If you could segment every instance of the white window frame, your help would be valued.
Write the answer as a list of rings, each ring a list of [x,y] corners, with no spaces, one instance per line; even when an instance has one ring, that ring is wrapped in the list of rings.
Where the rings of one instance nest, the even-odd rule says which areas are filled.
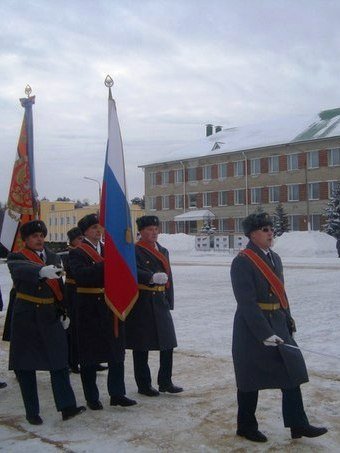
[[[299,219],[299,215],[292,215],[288,216],[289,221],[289,225],[290,231],[300,231]],[[297,226],[296,224],[297,222]]]
[[[272,174],[273,173],[278,173],[279,171],[279,155],[268,156],[268,172]]]
[[[196,192],[194,193],[188,193],[188,205],[189,209],[193,209],[197,208],[197,197],[198,193]],[[195,200],[192,206],[192,202],[191,197],[195,197]]]
[[[226,218],[220,218],[222,219],[218,219],[218,228],[219,232],[226,232],[228,231],[228,227],[227,223],[228,219]]]
[[[256,176],[260,174],[261,174],[261,158],[252,158],[254,159],[250,159],[250,172],[251,176]]]
[[[226,190],[222,191],[219,191],[218,194],[218,206],[227,206],[228,204],[228,191]],[[223,201],[223,197],[225,196],[225,201]],[[223,195],[224,194],[226,195]]]
[[[338,185],[340,188],[340,181],[334,180],[332,181],[328,181],[328,198],[331,198],[333,195]]]
[[[226,179],[227,177],[227,163],[219,163],[218,166],[218,178],[221,179]],[[225,173],[224,175],[222,174]],[[226,170],[223,170],[224,169]]]
[[[183,204],[184,197],[183,199],[183,194],[179,194],[175,195],[175,209],[183,209],[184,207],[184,202]]]
[[[255,187],[251,188],[251,204],[259,204],[262,202],[261,197],[262,188],[260,187]]]
[[[307,167],[308,169],[319,168],[319,151],[317,150],[313,150],[315,151],[311,151],[307,152]],[[314,160],[318,161],[314,163]]]
[[[234,221],[234,228],[235,232],[239,233],[243,233],[243,228],[242,223],[244,219],[243,217],[239,218],[235,218]]]
[[[187,169],[188,171],[188,182],[192,182],[197,181],[197,167],[192,167]],[[194,179],[191,178],[191,174],[191,173],[195,173],[192,176],[194,176]]]
[[[244,205],[245,203],[245,189],[243,188],[241,189],[234,189],[234,205]],[[240,194],[243,194],[241,198],[243,198],[243,202],[240,202]]]
[[[210,181],[212,178],[212,165],[206,165],[204,166],[203,167],[203,180],[206,181]]]
[[[157,172],[150,172],[150,176],[149,174],[150,180],[149,178],[150,182],[150,186],[152,187],[155,187],[157,184]]]
[[[244,175],[244,160],[239,160],[234,162],[234,176],[237,177],[243,177]]]
[[[183,173],[183,169],[178,169],[176,170],[175,171],[175,183],[183,183],[184,181]]]
[[[329,165],[330,167],[335,166],[339,166],[340,164],[340,148],[334,148],[329,150],[329,158],[328,156],[329,161]]]
[[[169,170],[165,170],[167,171],[162,171],[161,176],[162,174],[162,186],[167,186],[169,183],[170,178],[170,174]]]
[[[150,196],[148,197],[149,203],[149,210],[152,211],[156,210],[157,208],[157,197],[155,196]]]
[[[203,192],[203,207],[211,207],[212,205],[212,192]]]
[[[170,222],[168,221],[161,221],[161,228],[162,234],[169,234],[170,228]]]
[[[269,186],[268,189],[268,197],[269,203],[278,203],[280,200],[280,186]],[[277,191],[277,197],[272,195],[276,194]]]
[[[293,153],[287,155],[287,170],[290,171],[294,171],[299,169],[299,153]]]
[[[165,195],[163,196],[162,197],[162,210],[169,210],[169,195]]]
[[[320,198],[320,183],[318,182],[310,182],[312,183],[308,183],[308,199],[311,200],[319,200]]]
[[[291,184],[287,185],[287,192],[288,190],[287,198],[288,202],[295,202],[300,201],[300,191],[299,184]],[[297,188],[297,198],[292,198],[296,195],[292,192],[294,192],[294,188]]]

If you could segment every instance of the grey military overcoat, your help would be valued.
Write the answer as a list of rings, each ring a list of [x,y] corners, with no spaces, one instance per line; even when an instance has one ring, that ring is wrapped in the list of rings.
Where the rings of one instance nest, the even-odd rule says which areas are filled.
[[[292,329],[292,320],[289,309],[262,310],[257,303],[271,304],[280,302],[271,290],[268,282],[264,276],[246,256],[239,255],[232,261],[231,272],[232,285],[237,303],[237,307],[234,319],[232,351],[237,385],[238,389],[245,392],[269,388],[293,388],[309,380],[304,360],[300,350],[287,347],[283,345],[277,347],[265,346],[262,341],[273,335],[280,336],[286,343],[297,346],[291,335]],[[247,246],[257,254],[268,264],[272,267],[278,277],[283,281],[283,271],[281,259],[276,253],[272,252],[275,268],[270,263],[262,250],[250,241]]]

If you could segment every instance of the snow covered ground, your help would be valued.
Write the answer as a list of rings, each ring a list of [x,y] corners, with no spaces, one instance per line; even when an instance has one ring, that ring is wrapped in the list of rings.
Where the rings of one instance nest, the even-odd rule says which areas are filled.
[[[133,377],[131,352],[126,353],[126,377],[127,395],[138,400],[138,405],[127,409],[110,407],[106,390],[106,372],[98,373],[98,379],[104,411],[96,412],[89,411],[67,422],[63,422],[54,407],[48,373],[37,373],[43,425],[35,428],[26,422],[17,383],[12,373],[8,371],[8,343],[1,342],[0,369],[0,380],[6,380],[8,387],[0,391],[0,448],[7,452],[157,452],[204,452],[259,451],[338,452],[340,448],[340,311],[338,306],[340,281],[340,260],[337,256],[334,239],[323,233],[287,233],[277,240],[274,248],[282,257],[285,267],[286,288],[298,330],[296,338],[304,353],[311,381],[302,387],[306,410],[312,424],[328,426],[329,433],[317,439],[290,440],[288,429],[282,428],[280,391],[262,391],[259,398],[258,413],[260,428],[270,439],[266,444],[256,445],[235,436],[236,416],[235,384],[231,354],[232,323],[236,304],[232,292],[229,273],[233,253],[195,252],[193,238],[183,235],[160,235],[160,242],[169,249],[173,267],[176,299],[174,317],[179,345],[174,356],[174,383],[185,386],[185,392],[178,395],[162,395],[157,398],[146,398],[137,393]],[[6,305],[11,284],[6,265],[0,265],[0,282]],[[84,403],[79,375],[71,375],[79,405]],[[157,371],[158,353],[151,353],[151,367],[155,378]],[[0,316],[0,332],[3,326],[5,311]],[[308,351],[315,351],[329,356],[318,355]]]

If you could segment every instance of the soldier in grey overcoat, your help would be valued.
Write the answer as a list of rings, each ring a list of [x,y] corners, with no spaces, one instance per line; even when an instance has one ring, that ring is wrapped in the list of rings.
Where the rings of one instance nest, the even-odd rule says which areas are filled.
[[[26,411],[26,417],[29,423],[36,425],[44,423],[39,414],[39,403],[37,389],[36,370],[45,370],[50,371],[53,393],[57,410],[61,412],[64,421],[84,411],[84,407],[77,407],[75,397],[69,379],[66,335],[60,319],[63,309],[63,298],[60,260],[56,255],[44,247],[44,239],[47,234],[46,226],[42,221],[34,220],[22,225],[20,229],[21,236],[25,244],[25,248],[16,253],[9,253],[8,258],[8,265],[16,292],[12,313],[9,361],[9,368],[15,371],[20,387]]]
[[[132,406],[137,402],[125,396],[124,369],[125,347],[125,335],[123,323],[119,321],[117,336],[114,331],[114,315],[104,300],[104,246],[101,242],[102,229],[99,224],[99,220],[97,214],[89,214],[78,221],[78,226],[84,236],[82,243],[70,250],[69,255],[70,268],[76,284],[77,297],[76,304],[76,315],[80,372],[84,393],[88,407],[92,410],[102,410],[103,406],[99,398],[99,392],[96,382],[96,374],[99,362],[108,362],[108,369],[107,386],[110,397],[110,406]]]
[[[319,436],[327,432],[327,428],[318,428],[310,425],[304,409],[299,385],[308,381],[308,375],[303,357],[293,338],[295,326],[283,287],[283,269],[280,257],[270,249],[273,238],[273,222],[267,213],[250,214],[243,222],[244,233],[250,240],[245,251],[234,258],[231,268],[231,279],[237,306],[234,321],[232,351],[238,391],[238,403],[237,434],[255,442],[266,442],[266,436],[258,430],[258,425],[255,415],[259,389],[282,389],[282,408],[285,427],[290,427],[292,438]],[[263,271],[269,271],[270,276],[264,276]]]
[[[178,393],[183,391],[182,387],[175,386],[172,382],[173,350],[177,343],[173,321],[170,311],[174,309],[174,297],[172,276],[168,251],[157,242],[159,230],[159,219],[155,216],[143,216],[137,219],[137,224],[141,239],[135,245],[136,254],[139,296],[126,321],[126,347],[133,350],[134,369],[135,377],[139,393],[148,396],[158,396],[160,392]],[[150,369],[148,365],[148,351],[160,350],[160,366],[158,374],[159,391],[152,387]]]

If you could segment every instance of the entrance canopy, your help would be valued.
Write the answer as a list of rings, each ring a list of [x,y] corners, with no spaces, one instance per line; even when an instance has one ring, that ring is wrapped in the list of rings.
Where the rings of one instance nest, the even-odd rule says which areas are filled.
[[[190,221],[207,220],[214,219],[216,215],[209,210],[193,210],[178,215],[174,217],[175,222]]]

